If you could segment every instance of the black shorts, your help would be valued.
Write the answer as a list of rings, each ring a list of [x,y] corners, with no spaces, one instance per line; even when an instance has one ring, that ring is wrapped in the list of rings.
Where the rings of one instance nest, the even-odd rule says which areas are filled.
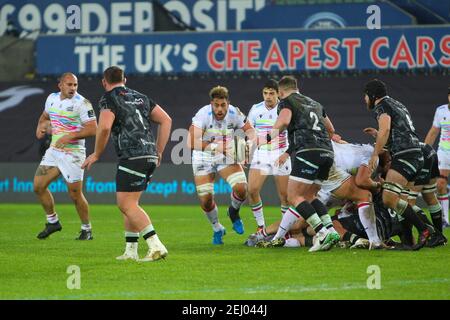
[[[308,151],[298,152],[292,160],[292,170],[290,176],[297,180],[307,183],[319,183],[328,179],[330,168],[332,167],[334,160],[334,155],[332,152],[319,150],[312,150]]]
[[[426,159],[425,159],[423,168],[421,170],[418,176],[416,177],[414,185],[420,186],[429,184],[431,180],[439,177],[440,173],[438,165],[438,159],[437,154],[433,154],[432,156]]]
[[[151,158],[144,158],[142,159],[138,159],[130,160],[126,159],[120,160],[118,166],[116,176],[116,188],[117,192],[137,192],[142,191],[146,189],[147,185],[151,178],[156,166],[155,159]]]
[[[391,168],[399,173],[409,182],[415,181],[416,178],[419,174],[424,164],[424,160],[423,155],[421,151],[413,151],[404,153],[397,155],[392,158]]]

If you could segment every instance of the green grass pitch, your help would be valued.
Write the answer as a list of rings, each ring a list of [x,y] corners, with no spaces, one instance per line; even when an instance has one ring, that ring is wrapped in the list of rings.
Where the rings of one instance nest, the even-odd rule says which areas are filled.
[[[248,248],[242,244],[250,232],[254,232],[255,224],[250,209],[245,206],[241,212],[246,228],[246,234],[241,236],[234,233],[224,207],[220,208],[221,221],[227,229],[223,247],[211,245],[212,229],[198,206],[143,206],[150,216],[161,239],[170,251],[167,260],[143,263],[131,261],[116,261],[115,257],[123,253],[124,245],[122,217],[115,205],[91,205],[91,214],[95,239],[91,241],[74,241],[80,227],[78,218],[73,205],[56,205],[64,229],[45,240],[37,240],[36,236],[46,221],[39,204],[0,204],[0,224],[2,228],[0,235],[0,299],[158,299],[162,300],[231,299],[407,299],[450,299],[450,278],[449,273],[450,247],[446,246],[433,249],[426,248],[417,252],[396,252],[338,249],[334,248],[328,252],[308,253],[306,248],[289,249],[285,248],[267,249]],[[81,289],[67,289],[68,268],[71,264],[80,267]],[[379,266],[381,274],[381,289],[368,289],[366,283],[371,274],[366,271],[370,265]],[[265,207],[266,222],[271,222],[279,218],[278,208]],[[141,258],[148,248],[141,238],[139,252]],[[450,230],[446,229],[446,236],[450,237]]]

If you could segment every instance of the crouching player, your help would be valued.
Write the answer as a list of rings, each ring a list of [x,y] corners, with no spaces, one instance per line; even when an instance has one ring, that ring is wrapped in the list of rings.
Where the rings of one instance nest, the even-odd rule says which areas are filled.
[[[188,143],[192,153],[192,164],[197,193],[203,210],[213,229],[213,244],[223,244],[223,237],[226,232],[218,217],[218,209],[214,199],[214,186],[215,174],[218,173],[232,187],[231,204],[228,209],[228,215],[232,222],[234,231],[240,234],[244,234],[244,227],[239,214],[240,207],[247,197],[247,180],[241,164],[237,163],[235,158],[234,138],[237,130],[243,130],[250,140],[254,140],[255,136],[254,129],[245,116],[239,109],[229,104],[229,94],[227,88],[218,85],[210,91],[210,103],[199,110],[193,118],[189,131]]]

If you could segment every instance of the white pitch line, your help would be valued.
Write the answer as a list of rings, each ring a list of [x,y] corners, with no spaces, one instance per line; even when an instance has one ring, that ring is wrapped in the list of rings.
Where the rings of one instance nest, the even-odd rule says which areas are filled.
[[[347,283],[340,286],[329,286],[325,284],[317,286],[293,286],[282,288],[275,286],[263,286],[251,288],[221,289],[180,290],[164,290],[157,292],[148,292],[153,296],[157,295],[167,296],[183,294],[220,293],[235,292],[241,292],[247,294],[255,294],[268,292],[273,293],[293,293],[316,292],[343,291],[366,289],[368,290],[366,284],[356,283]],[[72,295],[52,296],[32,298],[19,298],[22,299],[41,300],[64,299],[85,299],[87,298],[98,299],[110,297],[124,297],[131,298],[139,296],[145,296],[147,292],[115,292],[113,293],[106,293],[86,294]],[[414,280],[382,281],[380,291],[390,286],[394,286],[398,285],[405,286],[409,286],[421,284],[450,283],[450,278],[435,278],[437,279],[419,280]]]

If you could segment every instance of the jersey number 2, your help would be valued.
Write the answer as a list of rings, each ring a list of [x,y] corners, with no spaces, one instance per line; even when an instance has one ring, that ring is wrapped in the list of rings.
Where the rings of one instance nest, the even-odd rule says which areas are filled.
[[[321,128],[317,125],[319,121],[317,114],[311,111],[310,114],[310,116],[313,120],[314,118],[314,123],[312,127],[312,129],[317,131],[321,131]]]

